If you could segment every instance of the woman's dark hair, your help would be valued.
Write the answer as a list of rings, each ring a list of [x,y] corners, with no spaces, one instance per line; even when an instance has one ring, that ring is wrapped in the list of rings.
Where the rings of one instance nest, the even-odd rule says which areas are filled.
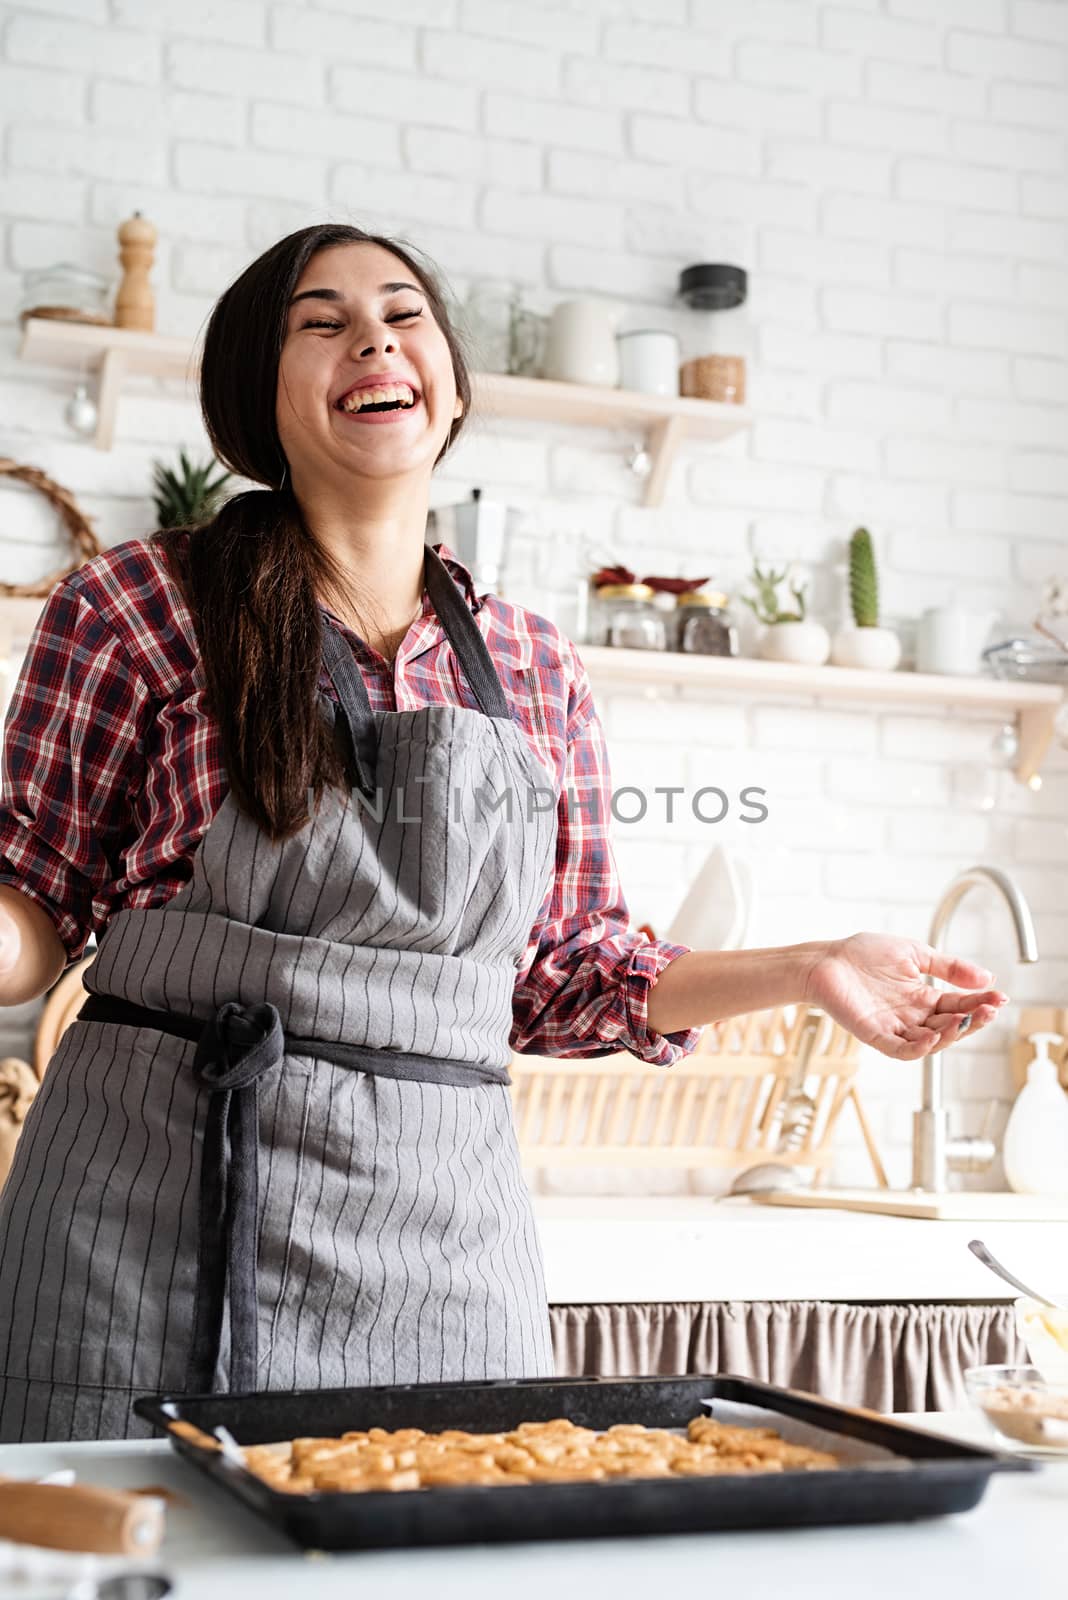
[[[278,376],[290,300],[306,264],[316,252],[339,245],[373,243],[397,255],[416,277],[449,347],[462,414],[454,421],[437,461],[460,433],[472,401],[468,365],[435,271],[418,260],[413,246],[342,223],[304,228],[280,240],[245,269],[215,304],[206,328],[200,379],[200,404],[207,432],[217,458],[233,472],[270,490],[238,493],[204,526],[155,532],[184,593],[195,622],[209,707],[219,727],[222,753],[235,801],[276,841],[297,832],[307,819],[309,792],[318,800],[325,786],[345,782],[344,758],[317,703],[321,628],[317,589],[343,593],[345,580],[336,563],[307,529],[287,479],[275,413]]]

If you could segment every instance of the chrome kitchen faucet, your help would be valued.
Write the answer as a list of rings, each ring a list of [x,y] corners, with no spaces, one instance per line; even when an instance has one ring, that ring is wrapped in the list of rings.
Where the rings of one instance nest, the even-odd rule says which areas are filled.
[[[997,1153],[993,1141],[981,1137],[949,1137],[948,1109],[943,1104],[942,1062],[941,1053],[923,1057],[921,1108],[913,1116],[912,1189],[942,1193],[946,1188],[949,1171],[978,1172],[987,1169]],[[1034,963],[1039,957],[1030,907],[1016,883],[1002,869],[980,865],[965,870],[951,881],[938,903],[932,919],[928,943],[940,950],[955,910],[971,887],[989,885],[999,893],[1012,918],[1021,962]]]

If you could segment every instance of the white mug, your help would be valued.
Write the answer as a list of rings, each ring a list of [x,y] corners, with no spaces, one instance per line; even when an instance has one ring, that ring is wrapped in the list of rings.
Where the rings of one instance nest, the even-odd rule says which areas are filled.
[[[980,667],[980,653],[996,613],[973,613],[955,606],[944,606],[925,609],[918,625],[916,635],[915,665],[917,672],[950,675],[966,675],[979,673]]]
[[[616,388],[619,381],[619,360],[615,334],[619,312],[597,300],[575,300],[558,303],[550,315],[542,375],[548,379]]]
[[[624,390],[667,396],[677,396],[679,392],[679,341],[675,334],[667,330],[642,329],[617,334],[620,362],[620,385]]]

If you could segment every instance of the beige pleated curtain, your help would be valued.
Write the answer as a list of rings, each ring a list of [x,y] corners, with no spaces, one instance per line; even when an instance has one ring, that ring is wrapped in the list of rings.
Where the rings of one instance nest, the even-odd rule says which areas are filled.
[[[967,1406],[961,1375],[967,1366],[1027,1360],[1009,1304],[859,1304],[828,1302],[779,1301],[773,1302],[692,1302],[553,1306],[551,1317],[557,1372],[562,1376],[621,1376],[719,1373],[746,1376],[884,1412],[955,1409]]]

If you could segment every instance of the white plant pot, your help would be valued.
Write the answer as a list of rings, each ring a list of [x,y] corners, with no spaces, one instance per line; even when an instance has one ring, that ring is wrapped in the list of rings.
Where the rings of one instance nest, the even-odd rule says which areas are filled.
[[[763,659],[809,665],[820,665],[826,662],[830,649],[830,639],[826,628],[815,620],[781,622],[767,626],[759,642],[759,654]]]
[[[873,670],[892,671],[897,667],[901,657],[901,643],[896,631],[887,627],[846,625],[836,630],[831,647],[831,661],[838,666]]]

